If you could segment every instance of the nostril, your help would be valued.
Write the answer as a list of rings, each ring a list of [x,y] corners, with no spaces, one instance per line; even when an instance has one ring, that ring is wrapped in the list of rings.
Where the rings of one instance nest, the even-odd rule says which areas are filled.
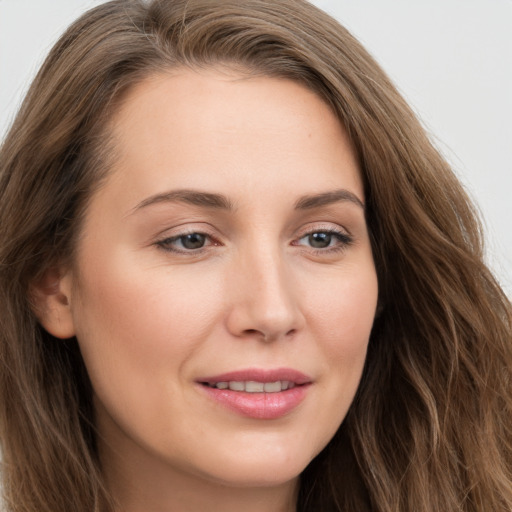
[[[247,329],[243,331],[242,336],[248,338],[252,338],[264,341],[264,342],[269,341],[275,337],[273,335],[262,330],[254,329]]]
[[[268,333],[262,330],[254,329],[247,329],[243,331],[243,336],[252,337],[256,337],[260,338],[264,341],[271,341],[276,339],[280,337],[278,333]],[[291,329],[285,333],[283,337],[288,338],[292,336],[296,333],[296,329]]]

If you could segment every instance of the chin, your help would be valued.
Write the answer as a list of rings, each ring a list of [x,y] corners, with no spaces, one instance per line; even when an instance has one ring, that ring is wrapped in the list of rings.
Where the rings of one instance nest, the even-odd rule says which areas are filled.
[[[297,479],[317,453],[309,456],[299,454],[300,450],[296,449],[290,453],[276,449],[270,456],[267,450],[259,456],[248,456],[241,457],[239,452],[235,450],[227,456],[217,459],[217,465],[206,472],[209,479],[227,486],[242,487],[267,487],[283,485]]]
[[[306,466],[292,466],[276,467],[262,464],[257,467],[243,467],[238,470],[232,471],[223,471],[223,475],[210,475],[210,480],[216,483],[226,486],[243,488],[250,487],[254,488],[263,487],[277,487],[291,482],[298,478]]]

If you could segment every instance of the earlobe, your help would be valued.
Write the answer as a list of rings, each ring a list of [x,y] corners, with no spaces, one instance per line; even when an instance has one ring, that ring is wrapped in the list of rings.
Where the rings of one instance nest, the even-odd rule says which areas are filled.
[[[72,283],[71,272],[55,267],[47,270],[30,288],[33,310],[39,322],[46,331],[57,338],[65,339],[73,337],[75,333],[71,309],[71,299]]]

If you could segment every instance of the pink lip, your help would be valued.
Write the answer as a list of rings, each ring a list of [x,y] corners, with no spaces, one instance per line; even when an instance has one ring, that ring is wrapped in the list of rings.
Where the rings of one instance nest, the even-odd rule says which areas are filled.
[[[231,372],[199,379],[196,380],[201,386],[201,390],[210,398],[232,411],[244,416],[257,419],[277,419],[287,414],[297,407],[306,396],[312,381],[307,375],[292,369],[280,368],[271,370],[257,369],[250,369]],[[284,391],[272,393],[252,393],[213,388],[204,384],[213,384],[218,382],[239,381],[275,382],[285,380],[295,383],[296,387]]]

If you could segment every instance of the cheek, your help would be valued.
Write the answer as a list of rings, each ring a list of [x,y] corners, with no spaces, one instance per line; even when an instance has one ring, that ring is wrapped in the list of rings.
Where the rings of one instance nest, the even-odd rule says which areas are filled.
[[[112,263],[103,262],[101,266],[89,265],[83,269],[83,277],[78,286],[79,293],[74,311],[74,319],[77,336],[91,379],[98,381],[98,386],[109,377],[119,376],[119,387],[125,386],[127,377],[133,385],[139,381],[144,387],[148,381],[147,376],[152,375],[157,379],[159,367],[177,371],[194,353],[211,330],[217,316],[216,301],[207,294],[213,293],[213,286],[196,286],[194,281],[178,272],[174,273],[160,267],[147,267],[129,259],[112,258]],[[117,383],[112,379],[110,386]]]
[[[161,424],[172,425],[172,416],[178,412],[188,363],[200,349],[218,316],[215,300],[207,293],[214,293],[211,286],[199,287],[189,277],[161,268],[141,265],[128,259],[112,258],[112,265],[104,261],[101,267],[83,266],[83,278],[79,284],[79,295],[75,310],[76,335],[95,394],[99,425],[110,425],[105,416],[111,417],[115,424],[123,425],[132,437],[142,440],[141,432],[146,432],[148,438],[159,439]],[[163,407],[163,403],[178,404],[172,407]]]
[[[373,323],[377,299],[377,281],[373,265],[369,265],[368,270],[359,268],[357,272],[341,271],[331,280],[323,282],[324,286],[314,288],[308,295],[308,322],[317,347],[321,352],[321,369],[319,373],[322,377],[318,382],[319,395],[325,402],[326,406],[315,412],[315,416],[322,429],[313,440],[316,452],[322,450],[336,432],[343,421],[352,403],[358,388],[366,358],[368,343]]]
[[[304,295],[308,297],[309,322],[316,329],[322,331],[322,338],[334,355],[339,352],[339,356],[348,358],[361,353],[361,349],[366,347],[374,320],[377,303],[378,289],[377,279],[373,264],[369,264],[365,266],[353,267],[347,267],[334,274],[332,279],[322,282],[322,286],[314,287],[309,285],[309,292]]]
[[[209,308],[213,303],[207,296],[212,287],[205,283],[189,273],[178,270],[169,269],[162,265],[150,265],[141,257],[114,253],[108,260],[97,264],[85,255],[83,259],[87,261],[77,287],[79,302],[76,313],[84,312],[90,316],[89,321],[93,324],[106,324],[107,328],[116,327],[134,334],[140,330],[171,335],[177,326],[182,325],[186,328],[190,323],[186,321],[192,316],[198,321],[207,318],[210,313]]]
[[[337,274],[330,287],[318,288],[308,294],[310,318],[308,320],[323,353],[325,369],[324,375],[330,376],[324,383],[326,393],[332,394],[332,400],[340,402],[341,407],[338,411],[346,413],[355,394],[361,377],[366,357],[368,343],[373,324],[376,309],[378,290],[377,279],[373,265],[356,269],[349,268]]]

